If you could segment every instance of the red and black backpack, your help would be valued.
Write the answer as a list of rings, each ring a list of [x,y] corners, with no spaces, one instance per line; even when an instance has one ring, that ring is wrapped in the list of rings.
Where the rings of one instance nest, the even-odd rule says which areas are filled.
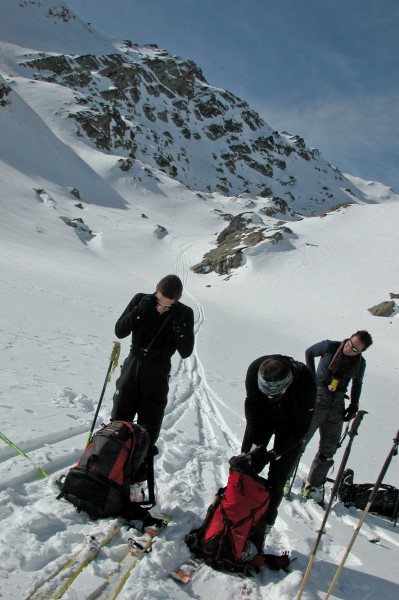
[[[148,502],[140,502],[141,506],[152,507],[155,503],[154,493],[153,456],[149,450],[150,446],[149,435],[146,429],[137,424],[123,421],[113,421],[107,425],[103,425],[95,434],[75,467],[72,467],[59,484],[61,490],[58,499],[63,497],[74,505],[79,511],[84,510],[93,519],[105,517],[130,516],[131,508],[130,497],[130,484],[139,476],[141,480],[147,478],[148,482],[149,496]]]
[[[209,507],[203,523],[201,527],[190,532],[186,537],[186,542],[192,552],[201,557],[214,569],[241,572],[265,565],[275,569],[286,568],[290,562],[287,556],[280,557],[263,554],[262,550],[266,526],[266,518],[269,502],[269,488],[267,480],[257,474],[250,464],[255,451],[234,457],[229,460],[230,470],[227,486],[218,490],[213,502]]]

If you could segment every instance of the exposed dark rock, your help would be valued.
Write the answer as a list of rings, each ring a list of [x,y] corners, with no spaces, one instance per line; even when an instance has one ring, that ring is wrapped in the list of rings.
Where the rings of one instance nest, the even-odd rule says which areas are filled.
[[[124,172],[128,172],[132,167],[133,165],[133,160],[130,158],[126,159],[119,159],[118,163],[119,165],[120,170]]]
[[[246,110],[242,112],[242,117],[244,122],[249,126],[251,130],[255,131],[263,126],[263,122],[260,117],[255,111],[250,110]]]
[[[251,158],[244,156],[243,158],[251,168],[257,171],[266,177],[272,178],[273,176],[273,171],[272,167],[268,164],[267,163],[263,164],[256,161]]]
[[[204,128],[204,131],[208,138],[214,141],[220,138],[226,134],[226,130],[222,124],[211,124],[211,125]]]
[[[73,228],[92,234],[92,230],[85,224],[82,218],[79,218],[69,219],[66,217],[60,217],[67,225]]]
[[[277,214],[281,213],[282,214],[287,214],[294,215],[293,209],[289,206],[287,202],[281,198],[277,197],[273,197],[270,199],[274,206],[261,208],[259,212],[268,216],[272,217]]]
[[[157,113],[157,118],[166,123],[168,122],[168,112],[165,110]]]
[[[271,136],[265,137],[261,136],[255,139],[253,143],[254,148],[258,150],[268,150],[273,151],[275,147],[275,143],[272,134]]]
[[[273,191],[271,187],[265,187],[260,191],[259,195],[260,197],[267,198],[273,195]]]
[[[177,127],[182,128],[185,123],[183,118],[177,112],[173,112],[172,115],[172,120]]]
[[[47,14],[50,17],[54,17],[67,23],[70,19],[74,18],[66,7],[55,7],[53,8],[49,8]]]
[[[73,228],[80,241],[85,245],[96,236],[96,233],[91,230],[84,222],[81,218],[70,219],[67,217],[61,216],[60,219],[69,227]]]
[[[350,207],[350,203],[342,203],[344,204],[340,204],[333,206],[327,210],[319,213],[318,217],[319,215],[322,219],[323,218],[334,212],[335,212],[343,208],[347,208],[349,205]]]
[[[193,61],[184,61],[179,63],[172,58],[152,58],[147,60],[148,65],[162,85],[177,94],[190,98],[194,95],[195,79],[199,80],[206,83],[205,79],[200,68]]]
[[[166,50],[159,50],[156,45],[139,46],[126,40],[123,51],[100,56],[92,55],[59,55],[43,53],[26,56],[25,68],[31,70],[30,77],[67,86],[76,91],[74,110],[68,115],[74,122],[76,135],[91,142],[100,150],[109,153],[117,151],[119,168],[124,172],[131,171],[137,159],[155,170],[160,169],[186,186],[204,193],[217,191],[227,196],[238,196],[245,192],[257,197],[272,199],[262,211],[269,218],[278,213],[294,216],[297,201],[302,214],[319,214],[322,202],[325,213],[346,200],[349,193],[356,199],[350,183],[340,172],[321,159],[317,150],[307,147],[303,138],[273,131],[248,104],[230,92],[208,85],[199,67],[192,61],[169,55]],[[243,249],[237,249],[237,258],[224,261],[224,265],[238,262]],[[312,189],[308,191],[303,181],[312,181]],[[0,103],[7,93],[0,87]]]
[[[147,104],[146,103],[143,107],[143,111],[145,115],[150,121],[155,122],[156,122],[157,118],[155,112],[156,109],[155,106],[151,106]]]
[[[374,316],[383,317],[391,317],[395,311],[396,305],[394,301],[384,301],[368,309],[370,313],[374,315]]]
[[[233,132],[240,133],[243,131],[243,127],[242,123],[238,122],[233,119],[225,119],[223,123],[224,127],[227,132]]]
[[[49,193],[47,193],[45,189],[41,188],[36,188],[38,189],[34,189],[34,190],[39,198],[40,202],[41,202],[45,205],[55,208],[56,204],[55,200],[52,197]]]
[[[239,267],[242,262],[242,255],[243,249],[257,244],[265,239],[264,231],[266,229],[253,224],[253,220],[260,225],[262,224],[259,218],[255,213],[243,213],[234,217],[230,215],[223,215],[226,219],[230,221],[228,226],[218,235],[216,240],[218,247],[205,254],[201,263],[193,266],[192,270],[197,273],[201,273],[205,274],[214,271],[221,275],[229,273],[231,269]]]
[[[10,103],[10,99],[7,99],[8,94],[12,91],[11,87],[10,87],[5,84],[1,82],[0,83],[0,106],[5,106],[5,105]]]
[[[206,100],[197,102],[197,109],[201,115],[205,118],[211,118],[216,117],[222,115],[226,112],[226,106],[218,99],[214,93],[210,93]]]
[[[154,235],[159,239],[161,239],[168,235],[168,231],[167,230],[164,226],[158,224],[155,226]]]

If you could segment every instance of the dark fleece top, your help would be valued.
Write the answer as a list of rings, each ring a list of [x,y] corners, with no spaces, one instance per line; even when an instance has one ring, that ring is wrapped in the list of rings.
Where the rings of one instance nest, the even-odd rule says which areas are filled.
[[[281,455],[293,448],[303,440],[309,428],[314,412],[316,397],[316,381],[313,373],[306,365],[287,356],[274,355],[260,357],[251,363],[247,371],[245,384],[246,388],[245,413],[247,422],[246,437],[249,448],[242,451],[248,451],[252,444],[260,445],[264,443],[265,437],[269,437],[271,432],[275,434],[274,450]],[[257,380],[259,367],[267,358],[281,358],[288,364],[293,373],[293,381],[279,402],[273,404],[259,389]]]
[[[141,299],[149,294],[138,293],[132,299],[116,323],[115,328],[115,334],[120,339],[132,334],[131,352],[136,351],[140,348],[146,348],[151,344],[151,351],[159,352],[163,358],[169,359],[177,350],[182,358],[186,358],[191,355],[194,347],[194,314],[192,309],[179,301],[178,304],[183,313],[184,317],[177,330],[174,325],[170,310],[160,315],[156,309],[156,304],[142,316],[139,316],[137,307]],[[165,326],[161,327],[166,320]]]

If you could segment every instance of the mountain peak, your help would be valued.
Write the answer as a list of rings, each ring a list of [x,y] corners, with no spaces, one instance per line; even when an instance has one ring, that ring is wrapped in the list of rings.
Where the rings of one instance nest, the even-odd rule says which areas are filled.
[[[89,202],[124,208],[129,201],[128,193],[121,197],[119,189],[142,185],[143,175],[153,183],[163,176],[203,198],[207,195],[228,199],[231,207],[222,217],[230,223],[218,239],[217,253],[197,267],[204,273],[211,268],[224,273],[232,261],[238,262],[244,248],[269,241],[275,243],[291,235],[285,222],[325,213],[348,203],[372,203],[397,197],[385,187],[363,183],[356,178],[344,175],[324,160],[318,149],[308,147],[302,137],[284,131],[280,133],[272,128],[244,101],[229,91],[209,85],[196,62],[173,55],[153,44],[139,45],[127,40],[115,40],[100,34],[76,17],[63,2],[16,0],[6,0],[6,18],[1,21],[0,32],[3,48],[0,58],[0,112],[8,137],[2,139],[3,151],[9,153],[9,139],[24,154],[39,188],[45,188],[46,180],[69,193],[70,188],[80,189]],[[40,152],[45,156],[45,150],[59,158],[52,167],[39,160]],[[28,181],[31,188],[29,177],[24,173],[20,180]],[[241,211],[250,209],[250,217]],[[161,194],[160,188],[155,186],[155,193]],[[100,167],[107,162],[107,171]],[[73,171],[74,182],[68,174]]]

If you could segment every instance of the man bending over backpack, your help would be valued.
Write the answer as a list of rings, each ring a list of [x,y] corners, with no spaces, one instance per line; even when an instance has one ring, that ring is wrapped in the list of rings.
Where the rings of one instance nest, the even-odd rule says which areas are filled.
[[[316,383],[314,374],[306,365],[290,357],[278,355],[262,356],[251,363],[246,374],[246,395],[245,406],[246,428],[242,444],[241,453],[247,453],[253,444],[266,446],[274,434],[274,447],[269,453],[270,462],[268,480],[271,487],[269,508],[265,519],[269,529],[274,525],[282,498],[286,479],[300,455],[302,444],[312,420],[316,397]]]

